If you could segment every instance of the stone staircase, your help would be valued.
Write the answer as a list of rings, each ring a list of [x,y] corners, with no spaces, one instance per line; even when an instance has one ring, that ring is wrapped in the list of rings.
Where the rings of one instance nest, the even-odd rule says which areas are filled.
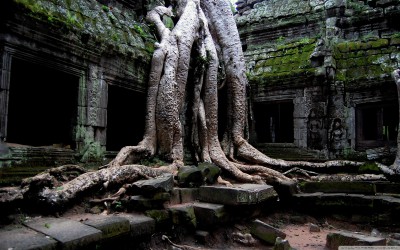
[[[367,223],[379,226],[400,226],[400,184],[380,181],[365,181],[339,182],[331,181],[329,182],[306,182],[300,183],[300,193],[294,194],[292,198],[286,201],[288,206],[296,207],[298,211],[301,211],[313,214],[331,214],[341,218],[344,220],[356,223]]]
[[[291,161],[310,161],[312,162],[325,161],[324,156],[319,156],[313,153],[309,150],[305,150],[298,147],[291,143],[260,143],[255,145],[254,145],[259,151],[265,154],[271,158],[280,159]]]
[[[139,207],[139,211],[132,211],[128,213],[119,213],[111,215],[93,214],[79,214],[71,216],[63,216],[62,218],[48,217],[27,218],[18,225],[10,225],[0,229],[0,250],[7,249],[108,249],[112,248],[119,249],[147,249],[152,235],[167,228],[183,228],[188,232],[192,232],[201,235],[200,229],[208,229],[217,227],[236,219],[249,217],[264,204],[277,202],[278,196],[272,186],[251,184],[236,185],[232,187],[218,186],[203,186],[196,188],[175,188],[168,190],[163,190],[156,184],[158,194],[150,198],[137,195],[124,202],[135,204],[130,207]],[[148,203],[145,205],[138,206],[138,203]],[[159,201],[164,201],[161,207]],[[162,195],[166,191],[169,195]],[[148,202],[156,200],[153,204]]]
[[[60,218],[48,217],[25,218],[20,224],[7,226],[0,229],[0,249],[150,249],[150,242],[154,240],[156,235],[169,230],[195,236],[199,242],[206,242],[210,231],[245,220],[252,223],[250,231],[252,235],[272,247],[278,237],[285,237],[280,231],[254,218],[272,210],[288,208],[307,214],[330,214],[355,223],[370,223],[387,226],[400,226],[400,184],[385,182],[304,182],[300,183],[300,192],[288,196],[288,192],[277,192],[271,185],[249,184],[236,184],[231,187],[212,185],[203,185],[199,187],[174,187],[172,176],[165,176],[159,179],[140,181],[134,184],[137,194],[129,197],[116,204],[127,207],[128,211],[109,215],[97,214],[79,214],[71,216],[64,215]],[[336,246],[336,237],[351,237],[343,233],[326,238],[331,246]],[[155,249],[166,249],[161,247]]]

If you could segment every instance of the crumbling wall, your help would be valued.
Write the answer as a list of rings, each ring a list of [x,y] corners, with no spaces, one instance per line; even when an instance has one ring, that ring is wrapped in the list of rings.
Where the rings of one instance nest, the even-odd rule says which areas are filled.
[[[143,20],[148,3],[152,5],[154,1],[123,1],[109,0],[105,1],[87,0],[66,1],[38,0],[7,0],[0,3],[0,53],[2,70],[0,72],[0,94],[3,98],[0,105],[0,131],[3,137],[7,138],[7,102],[10,89],[10,76],[12,59],[16,58],[42,65],[72,74],[79,77],[79,85],[76,123],[74,125],[77,159],[85,161],[103,160],[106,146],[108,85],[112,84],[133,91],[145,94],[151,57],[154,47],[155,38],[150,29]],[[17,160],[26,160],[16,155]]]
[[[240,0],[237,4],[237,13],[236,18],[243,45],[248,68],[248,75],[255,103],[278,102],[283,99],[293,101],[295,109],[293,114],[294,124],[294,145],[312,151],[327,158],[340,158],[353,156],[358,151],[366,150],[357,148],[357,129],[356,118],[357,104],[389,102],[397,100],[396,93],[387,85],[394,85],[390,73],[399,66],[399,48],[398,39],[400,32],[395,20],[400,19],[400,3],[396,1],[366,1],[344,0],[329,1],[311,0],[307,1],[287,0],[283,1],[271,0],[260,1]]]

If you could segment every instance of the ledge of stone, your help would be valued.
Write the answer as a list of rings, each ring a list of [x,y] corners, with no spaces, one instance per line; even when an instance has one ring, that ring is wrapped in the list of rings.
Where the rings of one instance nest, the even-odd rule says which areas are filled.
[[[220,204],[231,205],[257,204],[272,198],[277,198],[277,194],[273,187],[269,185],[255,184],[239,184],[231,187],[223,186],[201,186],[199,189],[199,200],[206,202]]]

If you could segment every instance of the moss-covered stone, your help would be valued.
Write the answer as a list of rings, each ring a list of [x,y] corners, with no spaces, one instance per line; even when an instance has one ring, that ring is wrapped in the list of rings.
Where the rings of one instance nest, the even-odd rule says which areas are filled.
[[[172,220],[170,220],[171,218],[168,211],[163,209],[161,210],[149,210],[145,211],[145,215],[154,219],[157,225],[158,224],[167,224]]]
[[[270,79],[284,78],[284,77],[296,74],[307,74],[309,73],[314,74],[315,70],[312,68],[310,58],[312,52],[314,51],[316,39],[307,38],[292,42],[283,42],[277,45],[265,53],[256,53],[255,61],[255,65],[252,71],[249,75],[250,81],[256,84],[265,84],[272,85],[275,83]]]
[[[73,43],[80,43],[87,44],[91,42],[103,44],[106,46],[99,46],[95,49],[100,52],[104,49],[104,52],[111,49],[115,52],[127,55],[141,56],[143,58],[149,60],[154,48],[153,46],[148,46],[155,42],[154,37],[149,28],[145,23],[140,22],[134,11],[127,9],[120,9],[120,6],[105,6],[94,0],[84,1],[80,0],[71,2],[67,1],[33,0],[14,0],[18,7],[22,8],[30,17],[49,26],[61,31],[67,32],[69,31],[79,35],[83,39],[78,39]]]
[[[169,210],[171,214],[172,222],[177,225],[184,226],[188,227],[190,229],[194,229],[197,227],[197,223],[195,214],[194,209],[192,205],[177,205],[179,206],[174,206],[169,208],[168,210]]]

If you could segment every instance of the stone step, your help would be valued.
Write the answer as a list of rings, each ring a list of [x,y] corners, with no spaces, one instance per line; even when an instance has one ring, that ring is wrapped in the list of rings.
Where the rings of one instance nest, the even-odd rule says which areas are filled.
[[[372,181],[325,181],[321,182],[315,181],[308,181],[302,182],[299,185],[301,192],[306,193],[313,193],[317,192],[330,193],[340,193],[363,194],[369,195],[384,194],[391,194],[396,195],[400,194],[400,184],[398,183],[385,182],[381,181],[378,182]]]
[[[258,204],[268,200],[276,200],[278,197],[278,195],[272,186],[268,185],[258,184],[235,184],[231,187],[223,186],[203,186],[199,187],[199,200],[204,202],[220,204],[227,205],[247,205]]]
[[[320,192],[327,193],[341,193],[364,194],[369,194],[371,195],[376,193],[376,188],[374,183],[368,182],[363,182],[359,181],[355,182],[333,181],[326,181],[322,182],[312,181],[308,181],[300,183],[300,188],[301,192],[308,193]]]
[[[91,214],[80,214],[63,218],[45,217],[41,217],[30,219],[18,226],[9,226],[0,229],[0,250],[5,249],[107,249],[110,245],[110,241],[116,247],[120,245],[123,246],[131,244],[151,236],[155,231],[155,223],[153,219],[140,214],[97,215]]]
[[[297,160],[308,161],[322,161],[327,159],[319,159],[319,157],[308,151],[300,148],[291,143],[260,143],[255,145],[256,148],[263,153],[273,158],[288,160],[297,161]]]
[[[329,233],[327,236],[327,241],[326,245],[328,249],[333,250],[337,250],[341,246],[353,246],[355,250],[357,248],[354,246],[386,246],[386,240],[385,238],[375,237],[368,235],[359,234],[355,233],[342,231],[337,231],[339,232]]]
[[[0,250],[19,249],[39,249],[48,250],[57,248],[57,241],[43,234],[29,228],[23,227],[8,226],[0,229]]]
[[[205,228],[209,229],[221,225],[228,220],[228,211],[226,210],[224,205],[200,202],[196,202],[192,204],[194,205],[193,206],[196,217],[198,225],[201,228]]]
[[[348,217],[354,222],[372,223],[382,225],[400,225],[400,218],[399,214],[400,208],[400,198],[384,195],[370,195],[358,194],[336,193],[327,193],[317,192],[315,193],[308,193],[294,194],[288,205],[295,207],[297,210],[309,213],[322,213],[341,214]]]

